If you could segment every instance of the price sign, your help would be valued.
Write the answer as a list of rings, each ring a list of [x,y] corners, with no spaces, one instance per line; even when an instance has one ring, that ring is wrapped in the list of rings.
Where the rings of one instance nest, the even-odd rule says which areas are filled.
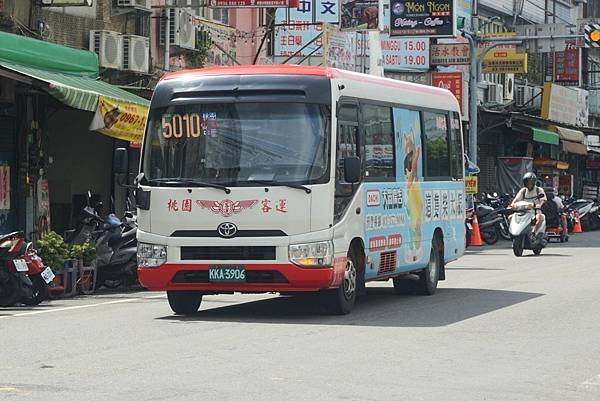
[[[388,34],[381,34],[381,43],[383,56],[384,70],[392,71],[419,70],[428,70],[430,65],[429,54],[429,40],[425,38],[418,38],[402,39],[390,38]]]

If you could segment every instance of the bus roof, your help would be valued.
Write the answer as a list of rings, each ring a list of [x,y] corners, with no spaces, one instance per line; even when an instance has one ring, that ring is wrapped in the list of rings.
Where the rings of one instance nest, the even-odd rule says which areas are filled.
[[[323,76],[332,79],[347,79],[364,83],[384,86],[388,88],[403,89],[411,91],[420,92],[424,94],[441,96],[454,98],[454,95],[449,91],[445,89],[402,81],[327,67],[317,66],[285,65],[242,65],[238,66],[216,66],[198,69],[182,70],[165,74],[161,80],[181,79],[198,78],[204,76],[247,75],[300,75]]]

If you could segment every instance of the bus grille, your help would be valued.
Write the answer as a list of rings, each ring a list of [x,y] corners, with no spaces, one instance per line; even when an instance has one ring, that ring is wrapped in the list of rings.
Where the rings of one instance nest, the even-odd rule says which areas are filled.
[[[396,268],[397,257],[397,253],[395,250],[390,252],[385,252],[381,253],[379,267],[378,272],[381,276],[381,274],[386,274],[394,272]]]
[[[229,261],[244,260],[276,260],[276,247],[272,246],[190,246],[188,247],[181,247],[181,260],[225,260]]]
[[[245,270],[246,278],[245,283],[288,283],[288,280],[279,271],[263,270]],[[209,277],[208,270],[183,270],[176,273],[172,280],[173,283],[209,283]]]

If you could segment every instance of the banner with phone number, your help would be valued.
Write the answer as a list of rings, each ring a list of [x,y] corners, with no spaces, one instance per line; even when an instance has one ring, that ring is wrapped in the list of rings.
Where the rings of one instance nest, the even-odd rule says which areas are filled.
[[[105,135],[134,143],[141,143],[143,136],[148,113],[148,107],[146,106],[123,102],[100,96],[98,103],[98,107],[90,126],[90,130],[97,131]]]

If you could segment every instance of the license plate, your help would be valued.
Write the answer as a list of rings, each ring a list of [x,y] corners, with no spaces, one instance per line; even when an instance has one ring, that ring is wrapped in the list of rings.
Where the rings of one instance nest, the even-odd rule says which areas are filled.
[[[245,272],[245,268],[241,266],[213,266],[209,268],[209,282],[245,282],[246,278]]]
[[[51,269],[50,267],[46,267],[41,273],[41,277],[43,278],[45,282],[49,284],[51,282],[52,282],[55,277],[55,275]]]
[[[15,267],[15,269],[19,272],[26,272],[29,270],[26,262],[24,261],[26,260],[19,259],[15,259],[14,261],[13,259],[13,263]]]

